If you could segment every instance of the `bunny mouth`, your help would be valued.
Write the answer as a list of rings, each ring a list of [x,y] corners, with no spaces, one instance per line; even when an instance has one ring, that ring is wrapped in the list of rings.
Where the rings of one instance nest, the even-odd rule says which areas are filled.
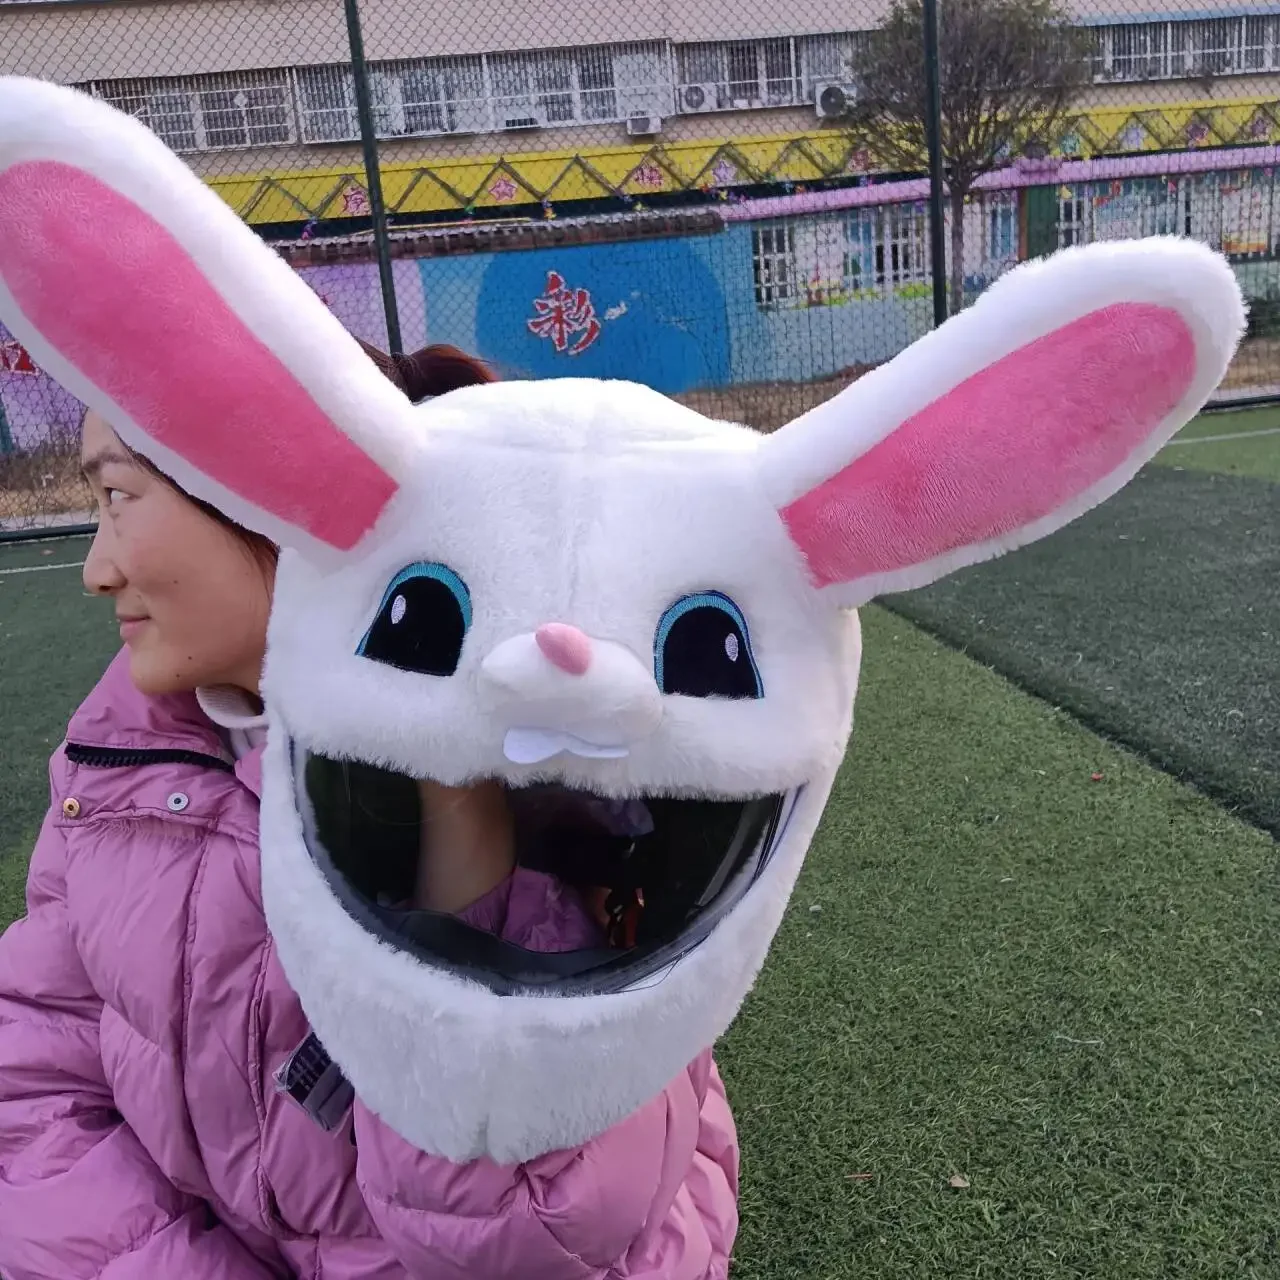
[[[578,996],[617,993],[660,975],[698,947],[747,894],[781,844],[802,788],[763,796],[705,799],[654,796],[621,801],[555,783],[504,787],[518,869],[551,877],[582,900],[591,944],[572,950],[531,950],[502,939],[503,919],[495,920],[493,933],[453,915],[416,907],[414,901],[424,830],[417,782],[398,772],[312,753],[294,743],[290,750],[295,801],[309,855],[340,905],[369,935],[433,968],[479,983],[500,995]]]

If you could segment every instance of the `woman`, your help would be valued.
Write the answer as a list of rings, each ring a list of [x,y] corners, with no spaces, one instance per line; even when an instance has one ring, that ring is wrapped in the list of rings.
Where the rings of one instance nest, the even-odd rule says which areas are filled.
[[[725,1277],[736,1226],[737,1148],[731,1116],[710,1053],[702,1055],[652,1103],[583,1148],[549,1154],[522,1166],[453,1165],[410,1148],[355,1099],[314,1038],[276,960],[260,906],[256,805],[264,724],[258,692],[275,566],[275,547],[179,489],[122,444],[105,420],[87,415],[81,453],[102,517],[84,572],[89,590],[113,599],[125,648],[74,716],[50,767],[52,803],[31,862],[27,914],[0,939],[0,1273],[8,1280],[160,1280],[263,1280],[267,1277],[577,1280],[634,1277],[692,1280]],[[514,863],[510,816],[496,784],[454,791],[423,783],[424,831],[415,900],[530,948],[557,950],[595,944],[598,927],[574,892]],[[415,401],[491,377],[484,368],[451,348],[429,348],[405,358],[368,354]]]

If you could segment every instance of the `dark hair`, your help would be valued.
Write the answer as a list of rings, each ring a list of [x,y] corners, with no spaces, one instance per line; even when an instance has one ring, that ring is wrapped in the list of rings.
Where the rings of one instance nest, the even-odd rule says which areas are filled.
[[[388,354],[358,339],[361,347],[383,374],[403,391],[413,404],[464,387],[497,381],[496,376],[485,363],[448,344],[431,344],[411,353],[400,355]]]
[[[391,355],[357,339],[361,347],[381,372],[414,403],[463,387],[497,381],[496,376],[485,363],[448,344],[429,345],[409,354]],[[128,449],[137,462],[164,480],[218,524],[228,529],[264,567],[274,566],[280,549],[270,539],[234,521],[214,505],[189,493],[145,456]]]

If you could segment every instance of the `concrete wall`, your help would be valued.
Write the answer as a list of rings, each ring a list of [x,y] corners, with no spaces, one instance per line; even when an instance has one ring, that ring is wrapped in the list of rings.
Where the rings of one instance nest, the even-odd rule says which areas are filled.
[[[87,80],[175,76],[348,61],[348,46],[340,0],[168,0],[164,3],[17,3],[0,0],[0,73],[20,73],[71,84]],[[525,0],[488,0],[482,5],[451,0],[361,0],[366,55],[373,61],[653,40],[680,42],[727,40],[865,29],[875,26],[889,6],[886,0],[861,0],[844,6],[813,0],[744,4],[739,0],[597,0],[576,4],[543,4]],[[1132,20],[1278,11],[1275,3],[1201,5],[1181,12],[1167,0],[1081,0],[1074,7],[1086,23],[1113,18]]]
[[[190,75],[230,70],[345,62],[349,58],[342,3],[332,0],[171,0],[161,4],[0,5],[0,69],[65,82],[91,79]],[[734,0],[688,0],[643,4],[628,0],[598,0],[577,4],[539,4],[524,0],[492,0],[473,5],[441,0],[362,0],[362,19],[367,55],[372,61],[651,40],[702,41],[813,33],[875,25],[886,6],[883,0],[864,0],[841,11],[822,0],[746,5]]]

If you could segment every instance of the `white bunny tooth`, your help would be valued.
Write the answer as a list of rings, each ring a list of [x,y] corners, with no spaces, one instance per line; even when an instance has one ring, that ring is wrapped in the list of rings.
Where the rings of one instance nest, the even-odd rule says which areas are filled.
[[[629,750],[624,746],[591,743],[563,731],[527,727],[509,729],[504,740],[504,753],[510,762],[526,765],[540,763],[566,751],[584,758],[616,759],[625,757]]]

